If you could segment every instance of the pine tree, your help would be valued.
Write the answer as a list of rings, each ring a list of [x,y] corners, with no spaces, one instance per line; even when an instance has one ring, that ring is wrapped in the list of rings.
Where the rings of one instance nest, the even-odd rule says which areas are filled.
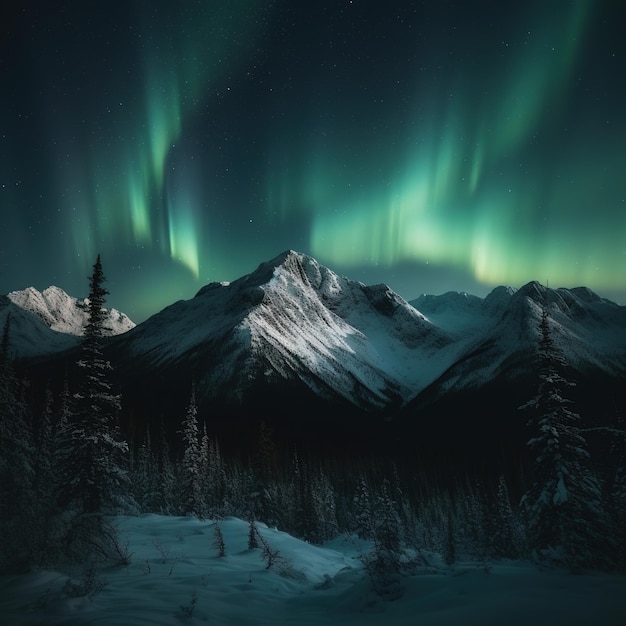
[[[202,517],[205,512],[202,489],[202,478],[201,474],[202,460],[198,428],[195,384],[193,384],[191,395],[186,415],[183,421],[181,433],[183,438],[184,451],[181,465],[179,486],[180,492],[180,507],[181,514],[192,514]]]
[[[40,416],[39,423],[35,440],[35,465],[34,469],[36,490],[40,498],[45,497],[49,494],[55,492],[55,488],[50,483],[54,476],[54,471],[55,461],[54,457],[56,449],[54,439],[53,410],[53,395],[49,386],[46,386],[44,406]]]
[[[614,429],[610,452],[611,457],[617,461],[609,479],[608,494],[608,512],[612,529],[611,536],[611,551],[613,555],[612,560],[619,570],[626,571],[626,422],[623,415],[619,415],[617,419],[616,428]]]
[[[160,496],[157,510],[162,514],[169,515],[178,514],[180,507],[178,503],[179,496],[178,492],[177,467],[172,461],[168,439],[163,417],[161,415],[160,426],[160,439],[158,472],[159,478],[159,488]]]
[[[335,497],[335,493],[330,481],[325,474],[320,468],[313,486],[313,502],[315,510],[315,517],[317,521],[317,527],[318,541],[322,542],[334,538],[339,533]]]
[[[403,585],[399,576],[405,567],[402,547],[400,522],[397,504],[391,496],[389,482],[385,479],[376,500],[376,510],[374,520],[374,547],[372,551],[363,557],[364,566],[370,577],[373,587],[377,594],[388,599],[396,599],[403,594]]]
[[[0,571],[19,571],[27,568],[35,559],[34,551],[36,547],[33,537],[36,522],[35,497],[33,488],[34,478],[34,448],[31,425],[26,404],[24,398],[25,382],[19,379],[14,369],[10,351],[10,316],[8,316],[4,327],[0,351]]]
[[[269,497],[269,493],[275,479],[277,463],[276,459],[277,453],[271,429],[262,419],[259,424],[259,430],[256,449],[254,454],[252,467],[254,480],[254,485],[251,491],[250,508],[249,514],[254,518],[263,519],[269,524],[276,524],[282,513],[277,506],[276,502]]]
[[[367,483],[365,476],[361,474],[356,493],[353,499],[354,508],[356,513],[356,532],[359,537],[365,539],[370,539],[373,535],[374,524],[372,499],[370,493],[370,489]]]
[[[496,557],[518,558],[523,552],[523,531],[518,518],[512,508],[504,475],[500,475],[498,482],[496,497],[491,510],[489,535],[492,554]]]
[[[152,447],[150,428],[147,424],[144,440],[134,456],[132,476],[133,495],[137,504],[141,512],[161,512],[162,490],[162,486],[159,474],[158,463]]]
[[[225,543],[222,531],[220,526],[218,522],[215,522],[214,529],[214,540],[213,544],[216,551],[218,557],[222,558],[226,556],[226,552]]]
[[[247,546],[249,550],[255,549],[259,546],[257,538],[258,531],[255,522],[251,517],[248,524],[248,541]]]
[[[565,362],[551,338],[548,311],[544,307],[539,326],[539,381],[538,394],[530,404],[534,414],[528,424],[533,434],[528,443],[534,457],[534,480],[521,502],[526,520],[529,546],[537,556],[551,552],[574,570],[597,564],[603,542],[603,514],[600,485],[592,470],[586,442],[579,427],[580,417],[572,408],[572,401],[566,396],[573,384],[564,378]]]
[[[451,565],[455,563],[456,559],[456,532],[454,514],[452,504],[451,502],[447,508],[446,521],[446,526],[444,550],[444,559],[447,565]]]
[[[61,503],[76,505],[80,512],[88,514],[100,513],[119,505],[128,480],[126,467],[128,447],[119,432],[118,417],[121,397],[113,392],[109,379],[112,365],[104,359],[102,351],[102,340],[105,328],[105,297],[108,293],[102,285],[105,279],[99,254],[89,281],[89,295],[84,305],[87,311],[87,317],[82,344],[82,356],[78,363],[82,375],[79,390],[75,395],[68,431],[69,439],[66,443],[66,456],[63,469],[64,487],[61,494]]]
[[[460,538],[460,542],[468,553],[478,560],[486,560],[488,550],[487,505],[484,490],[480,483],[466,486],[466,492],[458,499],[459,513],[457,520],[457,528]]]
[[[316,542],[319,538],[318,525],[315,510],[312,481],[307,463],[298,456],[297,452],[294,452],[293,463],[292,492],[293,511],[292,512],[292,527],[296,536],[307,541]]]
[[[381,550],[390,555],[399,555],[401,551],[401,535],[400,518],[398,513],[397,504],[393,499],[391,495],[389,482],[385,479],[382,484],[380,492],[377,498],[377,502],[374,529],[374,535],[375,545],[379,546]]]
[[[26,382],[20,379],[16,373],[10,350],[10,316],[8,316],[4,327],[0,351],[0,470],[3,476],[0,486],[0,518],[9,516],[20,510],[20,492],[28,491],[32,485],[34,468],[33,457],[33,440],[31,424],[25,399]]]
[[[211,504],[212,514],[216,516],[222,515],[225,503],[227,488],[227,476],[226,469],[217,439],[211,438],[208,443],[208,447],[209,495]]]

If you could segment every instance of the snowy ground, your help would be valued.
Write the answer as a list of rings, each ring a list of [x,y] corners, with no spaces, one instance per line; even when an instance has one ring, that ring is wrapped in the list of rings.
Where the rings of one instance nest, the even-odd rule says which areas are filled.
[[[215,555],[213,521],[148,515],[115,518],[121,541],[132,555],[129,566],[100,565],[90,583],[96,592],[81,596],[90,580],[79,567],[73,574],[41,571],[22,576],[0,577],[0,622],[5,626],[30,625],[117,625],[132,626],[181,624],[258,625],[344,625],[392,624],[434,626],[439,625],[571,625],[626,626],[626,577],[599,574],[575,576],[555,569],[540,571],[531,564],[520,562],[497,562],[488,565],[461,563],[450,568],[432,567],[404,578],[402,596],[393,601],[382,600],[371,591],[371,583],[357,556],[368,548],[366,543],[340,537],[323,548],[312,546],[281,532],[259,525],[260,531],[271,547],[287,560],[281,571],[266,570],[260,549],[247,550],[248,524],[233,517],[220,522],[227,553],[223,559]]]

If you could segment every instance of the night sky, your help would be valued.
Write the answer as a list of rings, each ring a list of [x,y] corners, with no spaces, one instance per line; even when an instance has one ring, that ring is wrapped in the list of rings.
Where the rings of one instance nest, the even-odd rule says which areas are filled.
[[[175,300],[189,297],[210,280],[234,280],[289,247],[309,254],[337,272],[367,283],[385,282],[407,299],[454,289],[484,295],[496,284],[519,286],[533,279],[555,286],[585,286],[626,305],[626,3],[621,0],[426,1],[300,0],[57,1],[10,2],[0,18],[0,292],[56,284],[75,296],[87,295],[87,275],[100,252],[110,291],[108,303],[140,321]]]

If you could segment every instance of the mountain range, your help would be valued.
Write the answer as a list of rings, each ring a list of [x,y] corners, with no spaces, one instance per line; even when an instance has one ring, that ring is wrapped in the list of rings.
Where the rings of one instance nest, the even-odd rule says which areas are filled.
[[[626,309],[585,288],[549,289],[534,281],[518,289],[497,286],[485,299],[456,291],[437,296],[423,295],[409,303],[384,284],[369,286],[340,276],[307,255],[288,250],[232,283],[208,283],[190,300],[178,301],[136,326],[122,313],[110,309],[106,353],[113,364],[129,415],[182,415],[194,380],[199,405],[214,420],[233,430],[249,412],[291,433],[301,432],[322,437],[329,426],[348,439],[366,431],[375,438],[392,421],[396,438],[418,433],[440,436],[453,430],[458,440],[495,425],[510,432],[508,416],[532,394],[537,352],[539,319],[544,308],[549,312],[552,337],[569,365],[579,398],[607,412],[626,375]],[[72,351],[85,320],[80,302],[53,286],[40,293],[32,288],[0,297],[0,322],[11,312],[11,345],[17,357],[44,357],[47,364],[75,358]],[[599,405],[593,390],[604,395]]]

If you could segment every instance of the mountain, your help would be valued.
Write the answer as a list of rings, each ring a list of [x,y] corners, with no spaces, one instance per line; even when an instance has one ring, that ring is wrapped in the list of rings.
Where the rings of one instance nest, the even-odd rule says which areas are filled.
[[[531,369],[534,363],[526,357],[535,353],[538,340],[539,322],[544,306],[549,314],[553,340],[572,369],[581,373],[602,372],[609,376],[621,376],[626,370],[626,308],[600,297],[587,288],[549,289],[536,282],[531,282],[519,289],[497,288],[483,300],[466,294],[449,294],[421,297],[411,303],[441,328],[466,344],[465,354],[448,368],[435,383],[444,392],[451,389],[478,387],[501,376],[517,380],[521,371]]]
[[[534,394],[539,319],[544,306],[549,312],[553,339],[567,360],[579,399],[600,416],[610,413],[626,373],[626,310],[585,288],[549,289],[533,281],[519,289],[498,286],[485,299],[458,292],[422,296],[409,303],[384,284],[368,286],[338,275],[309,256],[289,250],[232,283],[209,283],[188,301],[178,301],[132,329],[107,339],[105,350],[113,365],[128,417],[140,432],[142,420],[165,420],[173,426],[183,413],[194,381],[201,412],[236,438],[250,435],[246,420],[264,419],[288,433],[304,436],[353,439],[366,431],[368,438],[386,437],[427,446],[433,437],[444,437],[461,447],[490,431],[495,438],[520,440],[525,418],[517,409]],[[80,310],[65,293],[26,291],[5,299],[26,318],[16,325],[31,338],[31,355],[40,341],[51,352],[51,336],[69,338],[51,328],[77,329]],[[124,329],[125,316],[111,311],[112,320]],[[63,357],[69,363],[76,358],[70,352]]]
[[[0,296],[0,323],[3,328],[7,318],[10,314],[10,333],[11,349],[16,357],[27,357],[60,352],[77,345],[87,319],[87,314],[84,307],[86,299],[78,299],[70,296],[59,287],[51,286],[41,292],[32,287]],[[105,329],[106,335],[111,336],[126,332],[136,325],[123,313],[111,308],[107,310]]]
[[[586,417],[588,426],[607,425],[607,420],[614,419],[619,406],[623,406],[623,382],[626,375],[626,308],[602,298],[587,288],[549,289],[535,281],[517,289],[497,287],[484,300],[458,293],[421,297],[411,302],[428,318],[464,345],[463,354],[450,364],[441,375],[406,404],[403,411],[401,429],[405,434],[417,431],[435,440],[445,436],[455,455],[468,447],[490,449],[506,441],[513,446],[528,437],[525,427],[527,415],[520,409],[535,395],[539,323],[544,307],[548,312],[552,339],[567,362],[569,378],[573,384],[571,395],[577,407]]]
[[[212,283],[202,288],[193,299],[173,304],[111,343],[111,359],[117,363],[120,379],[137,400],[164,385],[183,402],[188,400],[191,381],[195,381],[199,400],[221,414],[238,415],[247,406],[294,425],[330,417],[328,407],[341,407],[342,414],[362,415],[363,411],[378,413],[397,410],[412,393],[435,379],[454,348],[452,339],[385,285],[367,286],[340,276],[305,255],[289,250],[232,283]],[[146,382],[140,372],[151,372]]]

